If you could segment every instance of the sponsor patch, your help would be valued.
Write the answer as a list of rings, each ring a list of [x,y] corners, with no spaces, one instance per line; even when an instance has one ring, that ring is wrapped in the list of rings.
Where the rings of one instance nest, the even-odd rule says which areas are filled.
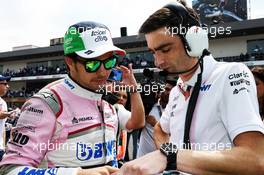
[[[207,84],[203,84],[200,88],[200,91],[208,91],[210,89],[211,85],[212,84],[205,85]]]
[[[246,91],[249,92],[249,90],[247,88],[243,87],[239,89],[235,89],[233,92],[233,94],[238,94],[242,91]]]
[[[103,143],[98,143],[94,144],[94,148],[93,149],[91,144],[82,143],[78,142],[77,145],[76,154],[76,158],[81,161],[87,161],[91,159],[96,159],[104,157],[102,156],[110,157],[115,156],[115,140],[113,140]]]
[[[242,79],[238,79],[240,80],[230,82],[230,85],[233,86],[237,86],[242,84],[246,84],[246,85],[250,86],[250,81],[247,80],[243,78]]]
[[[38,109],[36,108],[30,107],[25,109],[27,110],[25,111],[39,114],[43,114],[43,110]]]
[[[16,175],[57,175],[58,170],[57,168],[45,169],[39,169],[28,167],[26,167]]]
[[[64,83],[72,90],[76,87],[72,84],[66,79],[64,79]]]
[[[244,72],[230,74],[229,77],[228,75],[229,80],[236,79],[243,77],[245,78],[249,77],[247,72],[243,71]]]
[[[84,52],[85,54],[89,55],[95,52],[91,50],[86,50],[88,51]]]
[[[16,128],[18,128],[22,130],[27,130],[31,132],[35,133],[35,131],[36,127],[29,125],[27,125],[19,123],[20,124],[17,124]]]
[[[84,116],[80,117],[76,117],[78,118],[74,117],[72,120],[72,124],[79,124],[77,123],[88,121],[93,120],[93,117],[91,116]]]
[[[17,131],[19,130],[15,130],[12,132],[11,139],[10,143],[20,147],[22,147],[22,146],[27,144],[29,140],[29,137],[28,136],[23,134],[19,132]]]

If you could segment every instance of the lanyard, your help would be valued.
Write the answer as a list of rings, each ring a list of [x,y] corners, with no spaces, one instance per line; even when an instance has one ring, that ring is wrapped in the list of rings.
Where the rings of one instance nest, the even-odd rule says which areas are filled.
[[[191,124],[193,116],[193,115],[196,105],[199,94],[202,81],[203,65],[203,58],[205,55],[204,53],[199,60],[199,63],[201,71],[198,75],[197,78],[197,82],[196,82],[192,93],[189,101],[187,110],[185,123],[184,136],[184,148],[187,149],[191,149],[190,138],[190,132]]]

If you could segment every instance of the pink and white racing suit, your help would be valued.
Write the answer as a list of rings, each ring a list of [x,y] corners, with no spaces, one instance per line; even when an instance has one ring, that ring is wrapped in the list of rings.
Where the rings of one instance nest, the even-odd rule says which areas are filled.
[[[76,174],[77,167],[91,167],[108,164],[115,165],[116,161],[116,137],[118,122],[124,130],[129,117],[118,118],[114,107],[105,101],[101,99],[102,95],[87,90],[81,87],[70,78],[67,77],[49,85],[45,88],[34,98],[29,99],[23,106],[21,110],[21,114],[16,127],[12,129],[11,139],[8,144],[7,152],[0,164],[1,166],[0,174],[4,172],[8,175],[38,175],[36,174],[47,175],[45,174],[54,175]],[[36,168],[44,158],[47,160],[49,169],[40,169]]]

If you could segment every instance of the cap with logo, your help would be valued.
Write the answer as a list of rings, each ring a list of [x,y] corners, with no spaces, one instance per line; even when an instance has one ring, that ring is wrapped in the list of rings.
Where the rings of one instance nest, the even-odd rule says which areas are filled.
[[[64,53],[65,55],[73,53],[75,53],[79,56],[86,59],[98,57],[108,52],[112,51],[119,55],[125,55],[125,51],[115,46],[114,45],[112,39],[111,34],[108,28],[104,25],[99,23],[88,21],[84,22],[81,22],[73,25],[69,27],[64,37]]]
[[[10,81],[11,77],[12,76],[4,76],[0,74],[0,81]]]

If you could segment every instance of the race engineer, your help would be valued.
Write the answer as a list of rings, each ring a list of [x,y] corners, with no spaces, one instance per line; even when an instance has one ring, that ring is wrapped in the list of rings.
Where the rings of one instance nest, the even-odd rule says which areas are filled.
[[[168,75],[180,75],[177,84],[171,91],[168,104],[159,122],[155,127],[155,130],[160,131],[160,137],[164,133],[169,135],[168,143],[160,143],[160,150],[148,154],[130,162],[124,164],[121,168],[119,175],[146,175],[159,173],[163,171],[178,171],[182,174],[209,175],[264,175],[264,126],[259,114],[256,85],[252,74],[245,64],[239,63],[231,63],[217,62],[208,51],[208,34],[200,25],[199,19],[193,10],[187,6],[184,0],[180,0],[166,5],[152,14],[143,24],[140,29],[140,33],[145,35],[148,47],[155,57],[155,62],[156,66],[166,71]],[[173,172],[174,175],[179,172]],[[162,138],[155,141],[163,140]]]

